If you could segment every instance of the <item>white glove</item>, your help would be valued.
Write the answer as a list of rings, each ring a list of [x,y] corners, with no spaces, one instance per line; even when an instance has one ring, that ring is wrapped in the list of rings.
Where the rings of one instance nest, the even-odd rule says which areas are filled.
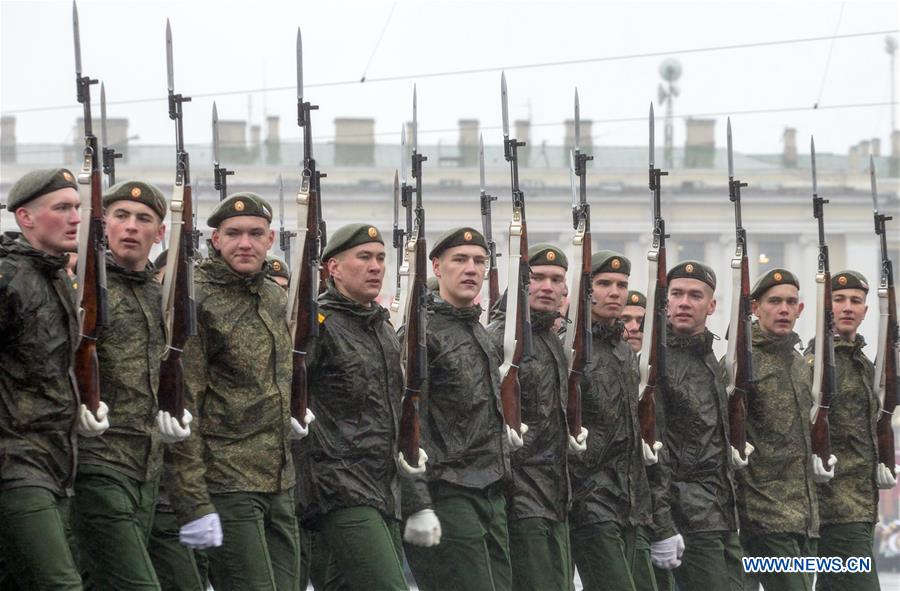
[[[404,541],[417,546],[426,547],[430,547],[439,544],[442,533],[440,522],[433,509],[423,509],[410,516],[407,520],[404,532]]]
[[[658,451],[662,448],[663,444],[656,440],[651,448],[642,438],[641,443],[642,443],[643,461],[645,466],[650,466],[655,465],[658,461]]]
[[[581,454],[587,450],[587,445],[586,441],[589,432],[583,425],[577,437],[573,437],[570,433],[568,436],[568,447],[569,451],[577,455]]]
[[[309,408],[307,408],[303,423],[302,425],[296,418],[291,417],[291,439],[298,440],[305,438],[309,432],[309,425],[315,420],[315,416]]]
[[[745,468],[749,462],[749,456],[756,449],[749,442],[745,442],[744,453],[745,458],[743,460],[735,447],[731,446],[732,462],[735,470]]]
[[[158,410],[157,419],[157,425],[163,442],[169,444],[180,442],[188,438],[191,433],[190,424],[193,418],[190,412],[186,409],[184,409],[181,422],[184,427],[167,411]]]
[[[211,513],[201,517],[182,526],[180,530],[179,537],[181,544],[193,549],[202,549],[221,546],[223,541],[223,536],[220,519],[218,513]]]
[[[398,465],[406,474],[413,475],[421,474],[425,472],[428,458],[427,454],[423,449],[419,448],[419,458],[418,464],[414,467],[407,462],[402,451],[398,453]]]
[[[508,425],[505,425],[507,438],[511,451],[515,451],[523,447],[524,443],[524,437],[528,429],[527,425],[521,422],[520,427],[521,434],[518,433]]]
[[[834,455],[830,455],[828,460],[827,469],[823,464],[820,457],[814,453],[811,457],[811,464],[814,482],[821,484],[830,481],[834,476],[834,467],[837,463],[837,459]]]
[[[900,472],[900,467],[895,466],[893,475],[890,470],[886,465],[879,461],[876,468],[876,483],[878,489],[887,490],[893,488],[897,483],[896,475]]]
[[[108,416],[108,406],[101,400],[95,415],[89,411],[85,404],[81,404],[76,428],[79,435],[85,437],[94,437],[102,435],[109,427]]]
[[[651,561],[656,567],[667,570],[671,570],[681,565],[681,560],[685,547],[682,535],[677,533],[676,535],[660,541],[651,543]]]

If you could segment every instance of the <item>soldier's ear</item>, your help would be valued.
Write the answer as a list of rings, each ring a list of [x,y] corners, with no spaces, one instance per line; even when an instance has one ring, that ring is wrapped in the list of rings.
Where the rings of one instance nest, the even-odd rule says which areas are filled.
[[[803,302],[801,300],[798,305],[798,312],[797,316],[799,317],[800,315],[803,311],[805,306]]]
[[[159,225],[154,242],[156,244],[160,244],[164,237],[166,229],[166,225],[163,223]]]

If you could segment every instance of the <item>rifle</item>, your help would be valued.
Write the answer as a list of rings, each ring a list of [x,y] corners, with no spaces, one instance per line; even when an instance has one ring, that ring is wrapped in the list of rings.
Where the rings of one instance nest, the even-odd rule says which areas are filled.
[[[171,27],[167,19],[166,32],[167,81],[169,118],[175,122],[175,145],[176,149],[175,180],[171,202],[171,228],[163,286],[163,309],[166,326],[167,346],[160,369],[160,381],[157,397],[160,410],[167,411],[180,422],[184,412],[184,385],[182,353],[188,338],[197,335],[196,304],[194,296],[193,268],[199,233],[196,226],[190,171],[189,155],[184,146],[183,123],[183,103],[190,102],[191,98],[174,92],[174,66]]]
[[[727,145],[729,188],[729,200],[734,203],[736,241],[735,254],[731,262],[733,281],[732,304],[725,364],[728,381],[726,387],[728,398],[729,429],[731,446],[737,450],[742,460],[746,460],[746,404],[747,396],[755,391],[752,364],[752,339],[748,247],[746,231],[742,225],[741,188],[749,185],[734,178],[732,135],[730,117],[727,121]]]
[[[898,326],[897,307],[893,275],[892,263],[888,255],[885,222],[894,218],[879,212],[874,160],[870,154],[870,179],[873,204],[875,231],[880,240],[881,254],[881,269],[878,293],[880,314],[879,333],[874,384],[877,389],[881,410],[876,426],[879,461],[887,467],[891,475],[895,474],[894,432],[891,423],[892,415],[900,397],[900,381],[897,376],[900,369],[900,326]]]
[[[655,397],[657,393],[663,395],[666,382],[667,278],[666,250],[665,241],[669,236],[665,230],[665,223],[661,211],[661,177],[669,173],[655,167],[655,120],[652,102],[649,114],[649,187],[652,197],[653,227],[651,245],[647,255],[649,272],[647,307],[645,319],[645,336],[641,348],[638,415],[642,440],[652,449],[656,441],[656,418]]]
[[[580,151],[580,108],[577,88],[575,94],[575,148],[570,154],[572,186],[572,213],[574,226],[572,274],[569,293],[573,295],[568,308],[567,321],[569,325],[565,338],[565,349],[568,359],[568,380],[567,422],[570,436],[577,438],[581,431],[581,384],[583,376],[590,362],[592,342],[591,319],[591,269],[592,241],[590,223],[590,206],[587,201],[586,190],[586,163],[594,157]],[[574,180],[577,176],[579,181],[576,195]]]
[[[106,246],[103,224],[102,193],[98,141],[92,130],[90,86],[98,81],[82,74],[79,22],[76,4],[73,0],[73,15],[77,100],[83,105],[84,137],[83,163],[77,178],[81,200],[81,228],[79,235],[77,273],[77,302],[80,308],[81,339],[75,357],[75,373],[81,400],[92,413],[97,411],[100,401],[99,367],[96,349],[98,328],[107,325],[106,262],[105,258]]]
[[[397,264],[395,294],[390,305],[390,309],[393,314],[397,314],[402,310],[406,313],[406,303],[403,298],[404,294],[402,290],[402,279],[409,276],[410,262],[406,255],[406,240],[411,236],[412,228],[412,213],[411,200],[412,188],[407,182],[407,166],[406,162],[407,154],[406,141],[407,129],[404,123],[401,129],[401,169],[402,181],[398,176],[395,170],[394,200],[393,246],[396,250],[396,266]],[[399,206],[404,208],[406,216],[405,229],[399,228]]]
[[[812,389],[811,393],[814,401],[814,406],[811,412],[811,441],[813,453],[821,459],[824,467],[828,470],[831,451],[828,417],[828,412],[831,398],[836,390],[836,381],[834,361],[834,345],[833,341],[834,325],[829,257],[824,230],[824,204],[829,202],[818,195],[817,184],[814,140],[811,136],[810,148],[813,195],[813,212],[818,224],[819,247],[818,270],[816,275],[817,293],[816,335],[814,353],[815,357]]]
[[[406,246],[406,260],[409,264],[407,297],[404,320],[405,327],[402,348],[404,388],[399,430],[398,446],[410,466],[419,466],[419,443],[420,429],[418,409],[422,386],[427,378],[426,312],[427,294],[426,278],[427,268],[427,258],[425,234],[425,216],[422,200],[422,164],[427,158],[418,152],[417,137],[417,105],[416,90],[414,85],[413,105],[411,170],[415,183],[414,191],[416,195],[414,224]]]
[[[291,390],[291,414],[304,425],[308,402],[307,369],[305,363],[306,352],[311,338],[318,336],[318,307],[317,300],[320,284],[321,252],[320,245],[324,229],[321,220],[321,203],[319,197],[319,172],[316,167],[312,146],[311,112],[319,107],[303,99],[302,41],[299,26],[296,40],[298,124],[303,130],[304,138],[302,170],[299,189],[296,198],[297,211],[296,215],[297,231],[291,254],[291,276],[288,292],[287,320],[293,341],[293,366]]]
[[[103,173],[107,175],[109,187],[115,185],[115,159],[123,157],[122,153],[117,153],[115,149],[108,146],[107,122],[106,101],[105,84],[101,81],[101,100],[100,104],[101,108],[101,130],[102,160]]]
[[[297,234],[286,229],[284,223],[284,187],[283,178],[280,173],[278,176],[279,212],[279,220],[280,224],[279,235],[279,243],[282,254],[290,270],[290,244],[291,238]]]
[[[479,135],[479,144],[480,200],[483,232],[488,248],[488,267],[485,272],[485,282],[487,289],[486,297],[481,297],[484,304],[484,319],[486,324],[491,321],[491,310],[493,306],[500,298],[498,277],[496,244],[493,240],[492,231],[491,202],[498,200],[497,196],[490,195],[486,192],[485,173],[483,136]]]
[[[227,176],[235,174],[233,170],[229,170],[220,166],[220,147],[218,123],[218,116],[216,102],[213,100],[212,115],[213,157],[214,171],[214,187],[219,193],[221,202],[227,197]]]
[[[512,216],[509,228],[509,269],[507,289],[507,313],[504,333],[503,362],[500,368],[501,380],[500,391],[503,414],[506,425],[514,430],[521,436],[521,411],[519,369],[523,358],[531,356],[532,352],[530,311],[529,302],[530,270],[529,266],[524,194],[519,187],[517,149],[527,144],[510,137],[508,114],[508,98],[505,73],[501,73],[501,99],[504,142],[504,158],[510,163],[512,203]]]

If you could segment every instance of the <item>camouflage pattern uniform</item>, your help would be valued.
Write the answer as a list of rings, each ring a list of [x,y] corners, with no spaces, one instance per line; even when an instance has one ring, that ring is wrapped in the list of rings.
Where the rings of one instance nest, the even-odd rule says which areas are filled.
[[[570,546],[567,519],[571,493],[567,465],[567,362],[561,341],[552,329],[559,314],[535,311],[531,309],[533,355],[523,361],[520,371],[521,395],[521,421],[529,426],[522,448],[511,453],[512,481],[507,497],[507,510],[513,585],[514,589],[563,589],[572,581]],[[505,325],[505,307],[497,311],[488,329],[499,358],[502,354]]]
[[[429,455],[426,473],[421,477],[401,479],[404,518],[426,508],[433,508],[442,525],[441,544],[428,548],[405,545],[407,557],[419,588],[425,591],[445,589],[509,589],[511,582],[504,483],[510,474],[509,452],[499,396],[500,379],[494,348],[485,329],[480,323],[481,307],[456,308],[433,294],[428,305],[427,328],[428,379],[423,389],[420,405],[421,446]]]
[[[880,404],[873,385],[874,365],[862,351],[866,340],[859,334],[853,342],[836,337],[834,343],[835,372],[837,384],[829,409],[830,438],[833,454],[839,459],[834,478],[826,484],[817,484],[821,524],[817,551],[819,556],[869,557],[873,560],[870,573],[822,573],[817,576],[816,589],[832,590],[855,589],[879,589],[873,546],[875,524],[878,520],[878,506],[879,496],[874,471],[878,461],[876,425],[880,411]],[[814,344],[811,340],[806,352],[807,360],[811,366],[814,361]]]
[[[198,336],[189,338],[183,355],[185,378],[185,406],[195,415],[190,438],[171,446],[174,469],[167,487],[180,525],[211,513],[220,513],[225,544],[209,551],[210,577],[216,589],[292,588],[299,578],[299,542],[293,499],[295,473],[290,451],[290,385],[292,370],[292,345],[285,318],[286,294],[268,277],[266,268],[249,276],[234,272],[216,252],[196,269],[195,280],[197,306]]]
[[[69,526],[69,498],[72,494],[76,468],[76,440],[75,423],[79,402],[73,371],[74,355],[80,340],[74,293],[64,268],[68,257],[50,255],[31,247],[23,237],[14,240],[4,235],[0,240],[0,550],[20,588],[81,589],[81,580],[75,565],[74,544]]]

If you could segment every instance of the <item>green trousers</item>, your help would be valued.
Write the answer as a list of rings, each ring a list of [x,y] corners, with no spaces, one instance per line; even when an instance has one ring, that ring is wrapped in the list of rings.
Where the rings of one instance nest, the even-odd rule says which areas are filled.
[[[278,493],[259,493],[243,492],[211,495],[212,502],[221,519],[223,534],[223,546],[208,549],[210,578],[215,591],[241,591],[251,589],[255,591],[292,591],[299,586],[300,568],[299,534],[295,513],[292,489]]]
[[[148,550],[156,571],[162,591],[205,591],[207,587],[207,574],[208,566],[205,551],[191,549],[181,544],[179,540],[180,527],[173,512],[156,509],[152,526]]]
[[[642,527],[626,527],[610,522],[582,526],[572,530],[572,554],[585,591],[656,591],[657,587],[649,552],[650,546],[649,539],[646,529]]]
[[[803,534],[774,533],[755,535],[741,533],[740,539],[744,557],[805,557],[814,555],[810,539]],[[813,575],[804,573],[744,573],[744,588],[756,590],[760,583],[766,591],[812,591]]]
[[[696,532],[684,535],[685,549],[680,567],[674,569],[674,576],[680,589],[712,589],[726,591],[741,591],[743,587],[743,567],[741,561],[742,554],[739,537],[736,532]]]
[[[467,591],[507,591],[511,589],[511,569],[505,498],[497,485],[482,490],[470,489],[439,482],[431,487],[433,507],[441,523],[442,535],[439,545],[428,548],[405,544],[406,555],[417,584],[422,591],[455,591],[463,589]]]
[[[70,503],[68,498],[58,497],[48,490],[40,487],[23,487],[0,491],[0,553],[5,558],[8,571],[6,578],[12,581],[3,583],[9,588],[33,590],[82,590],[82,582],[77,566],[77,552],[70,522]]]
[[[78,542],[82,569],[86,572],[85,583],[87,587],[100,590],[130,589],[139,590],[159,590],[160,586],[147,547],[158,489],[158,480],[141,482],[110,468],[92,465],[81,465],[75,483],[75,496],[73,500],[73,516],[75,536]]]
[[[570,542],[567,522],[561,522],[539,518],[526,518],[508,521],[509,542],[512,576],[512,589],[516,591],[527,591],[566,590],[572,580]]]
[[[817,575],[815,587],[817,591],[841,591],[849,589],[863,591],[876,590],[880,589],[874,556],[874,525],[870,523],[858,522],[844,524],[824,525],[820,526],[820,538],[817,545],[817,555],[821,557],[841,557],[846,564],[848,557],[867,557],[871,559],[871,571],[867,573],[821,573]]]

